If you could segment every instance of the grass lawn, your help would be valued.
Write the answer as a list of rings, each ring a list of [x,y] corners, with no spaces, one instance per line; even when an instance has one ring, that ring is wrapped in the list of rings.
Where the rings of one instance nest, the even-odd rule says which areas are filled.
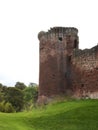
[[[24,112],[9,114],[4,113],[0,113],[0,130],[98,130],[98,100],[78,100],[74,101],[65,101],[48,105],[46,108],[42,109],[35,109],[29,112]]]

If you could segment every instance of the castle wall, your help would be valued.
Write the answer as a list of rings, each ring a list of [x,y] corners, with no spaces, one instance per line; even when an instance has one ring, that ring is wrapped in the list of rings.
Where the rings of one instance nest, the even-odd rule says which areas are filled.
[[[85,99],[85,97],[89,98],[87,97],[94,98],[98,98],[98,46],[96,46],[90,49],[80,50],[74,50],[73,55],[71,61],[71,74],[72,88],[75,97],[84,97]]]
[[[51,28],[48,32],[43,32],[43,31],[38,34],[39,42],[40,40],[40,70],[39,89],[39,97],[45,95],[43,96],[49,97],[57,95],[66,94],[69,92],[75,97],[80,98],[98,98],[98,46],[92,47],[94,48],[82,50],[78,49],[78,35],[77,37],[78,30],[75,28],[73,28],[53,27],[55,28]]]
[[[43,31],[38,34],[38,36],[40,43],[40,69],[39,88],[39,97],[51,97],[56,95],[69,94],[68,92],[70,92],[71,96],[73,96],[77,98],[98,98],[98,46],[92,47],[94,48],[82,50],[78,49],[78,35],[77,37],[78,30],[75,28],[73,28],[53,27],[55,28],[51,28],[48,32],[43,32]]]
[[[65,94],[67,89],[70,84],[68,81],[68,77],[70,72],[69,61],[68,56],[69,58],[71,54],[72,56],[72,51],[74,47],[77,48],[78,48],[78,42],[77,29],[73,28],[69,28],[55,27],[57,28],[53,28],[47,32],[40,32],[38,36],[38,37],[40,41],[40,71],[39,88],[39,95],[44,95],[48,97],[52,96],[57,95]],[[77,43],[76,41],[77,39]]]

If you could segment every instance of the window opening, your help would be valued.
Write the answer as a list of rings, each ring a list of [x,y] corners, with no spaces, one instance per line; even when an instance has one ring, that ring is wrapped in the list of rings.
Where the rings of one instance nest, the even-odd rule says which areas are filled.
[[[74,48],[77,48],[77,40],[75,38],[74,43]]]
[[[81,87],[84,87],[84,84],[81,84]]]
[[[58,41],[62,41],[62,37],[57,38],[60,40]]]

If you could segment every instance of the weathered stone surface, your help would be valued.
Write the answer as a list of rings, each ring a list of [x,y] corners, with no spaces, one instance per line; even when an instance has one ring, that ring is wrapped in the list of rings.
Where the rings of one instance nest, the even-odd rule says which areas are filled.
[[[57,27],[53,27],[55,28],[51,28],[48,32],[43,32],[43,31],[38,34],[38,37],[40,41],[40,70],[39,89],[39,96],[41,99],[41,96],[50,97],[58,95],[66,94],[70,94],[75,97],[82,98],[98,98],[98,46],[92,47],[94,48],[82,50],[78,49],[78,34],[77,36],[78,30],[75,28],[69,28]]]
[[[40,74],[39,87],[39,95],[44,95],[49,97],[52,96],[56,95],[65,94],[67,90],[67,89],[71,88],[68,86],[71,85],[69,80],[70,66],[70,57],[72,54],[74,48],[78,48],[78,35],[77,37],[78,30],[75,28],[67,28],[59,27],[55,27],[49,30],[49,31],[45,33],[43,32],[39,33],[40,45]]]
[[[82,50],[75,50],[73,53],[71,63],[72,63],[71,66],[71,72],[72,88],[75,96],[79,97],[83,97],[96,98],[94,97],[98,98],[98,46],[96,46],[90,49]]]

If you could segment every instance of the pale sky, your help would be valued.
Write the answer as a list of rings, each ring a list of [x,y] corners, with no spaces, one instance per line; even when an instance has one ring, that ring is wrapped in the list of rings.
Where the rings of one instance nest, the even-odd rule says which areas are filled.
[[[8,86],[14,85],[16,81],[24,82],[25,84],[29,84],[30,82],[37,83],[38,85],[39,75],[39,42],[37,38],[38,32],[42,31],[40,30],[46,31],[51,27],[57,26],[70,27],[74,27],[78,28],[79,32],[79,42],[80,48],[90,48],[98,44],[98,0],[0,0],[0,83],[1,83]]]

